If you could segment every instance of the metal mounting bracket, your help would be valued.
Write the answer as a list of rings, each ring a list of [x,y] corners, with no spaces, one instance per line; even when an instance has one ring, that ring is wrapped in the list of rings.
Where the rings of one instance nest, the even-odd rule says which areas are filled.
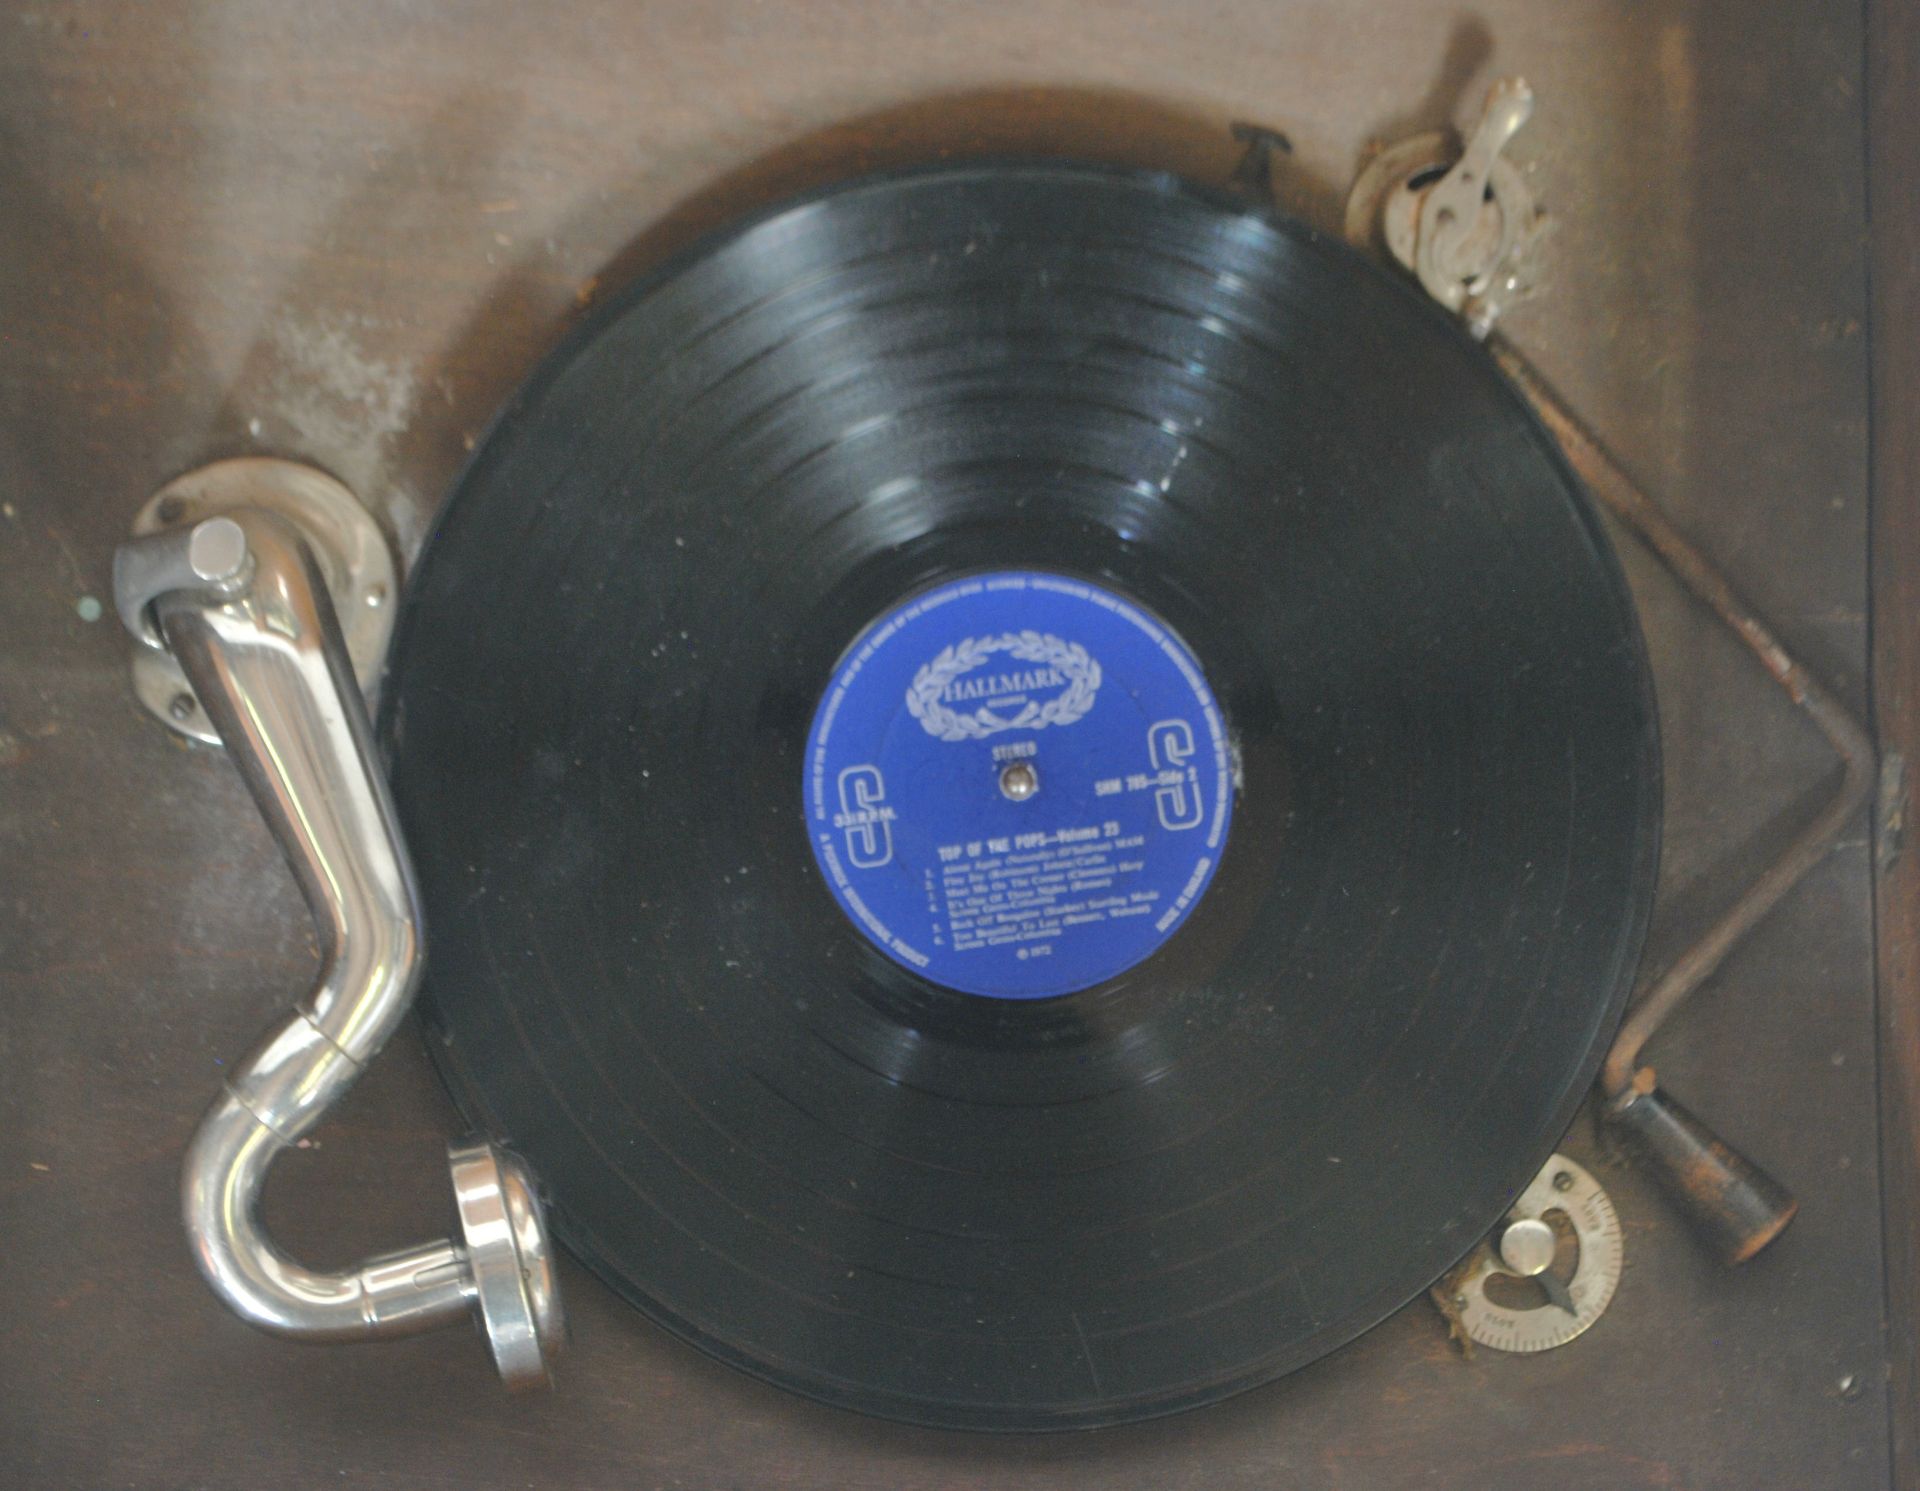
[[[393,628],[397,590],[397,569],[388,538],[366,507],[339,481],[314,467],[279,458],[244,457],[215,462],[179,476],[155,492],[136,514],[131,531],[135,538],[194,527],[200,520],[247,508],[275,513],[293,522],[305,538],[330,597],[352,671],[364,696],[371,697],[378,682]],[[206,744],[219,744],[221,739],[171,653],[156,644],[135,648],[131,664],[134,693],[144,707],[172,730]]]

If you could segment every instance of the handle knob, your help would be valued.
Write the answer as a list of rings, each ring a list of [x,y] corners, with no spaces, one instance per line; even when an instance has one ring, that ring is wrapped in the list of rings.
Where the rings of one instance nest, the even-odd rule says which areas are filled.
[[[1781,1234],[1797,1211],[1797,1202],[1780,1183],[1720,1139],[1686,1108],[1647,1081],[1630,1087],[1607,1108],[1607,1118],[1628,1137],[1661,1184],[1679,1203],[1701,1237],[1727,1265],[1747,1262]]]

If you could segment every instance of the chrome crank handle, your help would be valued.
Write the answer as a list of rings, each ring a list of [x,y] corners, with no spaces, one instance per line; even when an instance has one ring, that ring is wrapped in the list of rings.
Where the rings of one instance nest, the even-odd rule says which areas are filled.
[[[479,1140],[449,1150],[461,1235],[375,1258],[348,1272],[317,1272],[286,1257],[262,1230],[257,1205],[272,1158],[316,1127],[392,1035],[412,1001],[423,957],[421,912],[413,874],[374,752],[369,723],[318,563],[300,526],[277,512],[240,506],[186,526],[129,541],[115,554],[115,604],[137,639],[172,653],[278,841],[314,915],[321,947],[322,972],[310,993],[233,1071],[191,1142],[182,1176],[183,1216],[198,1265],[214,1291],[241,1317],[262,1330],[303,1339],[334,1341],[412,1334],[476,1313],[507,1385],[539,1383],[564,1334],[544,1222],[530,1178],[519,1161]]]

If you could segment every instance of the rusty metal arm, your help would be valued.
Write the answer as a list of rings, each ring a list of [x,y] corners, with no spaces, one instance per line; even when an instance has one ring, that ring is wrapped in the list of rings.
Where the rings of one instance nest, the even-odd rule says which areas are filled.
[[[1745,1262],[1776,1237],[1793,1215],[1797,1205],[1783,1187],[1720,1140],[1695,1117],[1660,1091],[1651,1068],[1641,1065],[1642,1050],[1676,1008],[1718,968],[1733,949],[1830,850],[1866,803],[1875,779],[1875,747],[1866,729],[1821,680],[1795,659],[1721,574],[1619,466],[1517,349],[1496,335],[1487,342],[1498,364],[1532,404],[1594,496],[1639,538],[1694,597],[1716,614],[1825,736],[1843,763],[1842,779],[1820,811],[1695,942],[1664,972],[1629,1012],[1604,1062],[1601,1076],[1609,1120],[1631,1135],[1729,1263]]]

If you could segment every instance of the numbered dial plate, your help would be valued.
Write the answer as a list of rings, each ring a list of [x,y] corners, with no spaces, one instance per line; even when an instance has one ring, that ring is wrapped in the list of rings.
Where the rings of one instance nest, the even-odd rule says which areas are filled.
[[[809,736],[803,796],[810,843],[829,890],[860,934],[894,961],[949,989],[1007,999],[1041,999],[1075,992],[1123,974],[1173,937],[1208,888],[1226,844],[1234,793],[1227,725],[1193,653],[1165,624],[1117,592],[1059,574],[1003,571],[969,576],[915,596],[876,620],[845,653],[818,705]]]
[[[1592,1175],[1577,1163],[1557,1153],[1527,1188],[1479,1254],[1479,1261],[1456,1290],[1455,1305],[1466,1333],[1475,1343],[1503,1351],[1531,1353],[1562,1345],[1587,1331],[1606,1309],[1619,1283],[1624,1255],[1623,1236],[1611,1202]],[[1538,1231],[1524,1225],[1516,1238],[1529,1246],[1502,1247],[1507,1229],[1535,1221],[1547,1223],[1559,1241],[1550,1264],[1536,1275],[1529,1276],[1537,1262],[1531,1245]]]

